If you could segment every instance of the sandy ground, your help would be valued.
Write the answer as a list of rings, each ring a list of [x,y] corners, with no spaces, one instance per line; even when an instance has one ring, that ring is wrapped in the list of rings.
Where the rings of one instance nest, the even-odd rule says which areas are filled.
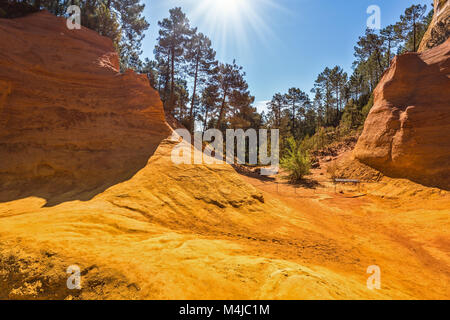
[[[450,292],[450,248],[449,225],[450,201],[448,193],[434,189],[425,188],[405,180],[396,180],[385,178],[378,183],[363,184],[361,187],[338,185],[335,193],[335,186],[321,175],[318,170],[312,175],[315,179],[324,181],[314,189],[290,186],[282,181],[261,183],[258,179],[246,177],[247,181],[281,201],[290,207],[307,221],[311,231],[320,236],[313,252],[307,252],[299,258],[305,262],[323,266],[337,273],[364,279],[365,268],[372,264],[380,267],[382,276],[382,288],[378,292],[391,298],[422,299],[448,299]],[[331,243],[335,245],[330,251]]]
[[[173,165],[169,156],[173,145],[167,142],[160,146],[145,168],[130,180],[112,187],[90,201],[69,201],[56,206],[45,206],[45,198],[31,197],[0,204],[0,298],[7,299],[448,299],[450,295],[450,279],[449,194],[439,190],[426,188],[407,181],[384,178],[381,182],[363,185],[360,191],[353,186],[339,186],[336,193],[321,169],[316,171],[311,178],[320,181],[317,187],[293,187],[280,180],[265,180],[236,174],[230,167],[221,165],[197,166]],[[76,264],[82,271],[82,290],[68,290],[66,268]],[[381,268],[381,290],[369,290],[365,284],[369,276],[366,271],[372,264]]]

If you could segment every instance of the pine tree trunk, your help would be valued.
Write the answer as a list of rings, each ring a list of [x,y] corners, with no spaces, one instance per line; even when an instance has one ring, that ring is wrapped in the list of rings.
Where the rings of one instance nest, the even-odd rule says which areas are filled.
[[[295,138],[295,103],[293,103],[292,108],[292,116],[293,114],[292,119],[292,134]]]
[[[277,109],[277,116],[276,114],[277,120],[277,125],[279,129],[281,125],[280,117],[281,113],[281,106],[278,106]]]
[[[377,49],[376,55],[377,53],[377,61],[381,72],[383,71],[382,68],[383,70],[380,57],[380,53]]]
[[[388,43],[388,58],[387,67],[390,67],[391,57],[391,40],[389,40]]]
[[[39,12],[41,5],[41,0],[35,0],[35,7]]]
[[[207,131],[205,130],[207,126],[208,109],[208,108],[207,106],[205,109],[204,121],[202,131],[203,129],[203,132]]]
[[[164,106],[166,110],[168,109],[167,92],[168,91],[169,79],[170,61],[170,55],[168,52],[167,57],[167,67],[165,83],[164,88]]]
[[[227,94],[227,90],[224,91],[224,95],[223,97],[220,111],[217,125],[217,129],[221,130],[220,129],[220,128],[225,107],[225,105]]]
[[[336,94],[337,104],[336,112],[335,125],[337,126],[339,122],[340,103],[339,90],[339,85],[336,90]]]
[[[194,130],[194,125],[193,112],[195,101],[196,91],[197,87],[198,75],[199,62],[199,58],[197,57],[195,74],[193,92],[191,104],[189,117],[190,117],[191,128],[190,128],[192,133]]]
[[[172,48],[171,57],[171,86],[169,102],[169,109],[172,114],[173,114],[174,100],[174,78],[175,70],[174,72],[175,61],[174,63],[175,57],[175,48]]]

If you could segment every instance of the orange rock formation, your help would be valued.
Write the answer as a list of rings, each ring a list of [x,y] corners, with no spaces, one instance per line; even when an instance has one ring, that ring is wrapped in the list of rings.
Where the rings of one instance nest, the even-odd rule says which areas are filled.
[[[422,41],[419,47],[418,52],[422,52],[426,50],[434,47],[440,44],[446,40],[450,35],[450,0],[434,0],[434,15],[430,25],[422,40]]]
[[[426,185],[450,189],[450,42],[449,38],[444,44],[422,53],[408,53],[395,58],[390,69],[386,71],[374,93],[374,105],[365,123],[364,130],[356,146],[354,154],[360,161],[373,167],[390,176],[406,178]]]
[[[4,201],[32,195],[46,198],[50,204],[70,199],[88,199],[112,185],[130,178],[143,167],[162,139],[166,138],[171,131],[164,119],[162,104],[156,91],[151,88],[146,77],[130,71],[120,75],[118,56],[113,47],[111,40],[83,27],[81,30],[68,30],[64,18],[56,18],[48,12],[42,12],[24,18],[0,21],[0,200]]]

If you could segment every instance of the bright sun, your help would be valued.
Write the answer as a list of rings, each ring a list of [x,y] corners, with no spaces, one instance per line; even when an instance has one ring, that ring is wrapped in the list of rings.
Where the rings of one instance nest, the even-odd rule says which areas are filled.
[[[266,15],[268,9],[281,9],[273,0],[191,0],[195,3],[194,10],[188,14],[192,19],[198,23],[199,29],[209,35],[219,48],[219,54],[226,55],[226,50],[230,45],[237,46],[244,51],[248,49],[248,45],[251,33],[256,34],[261,41],[266,41],[273,33],[270,28],[269,18]]]
[[[242,3],[246,1],[244,0],[206,0],[212,2],[212,5],[216,6],[218,10],[219,10],[224,14],[228,14],[234,12],[236,12],[239,7],[240,3]]]

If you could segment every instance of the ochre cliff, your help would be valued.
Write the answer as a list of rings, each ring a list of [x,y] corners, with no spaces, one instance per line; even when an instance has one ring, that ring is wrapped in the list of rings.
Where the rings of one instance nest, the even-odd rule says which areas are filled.
[[[161,140],[170,135],[170,129],[164,119],[164,112],[157,92],[150,87],[147,78],[132,71],[120,74],[118,57],[110,40],[89,29],[68,30],[65,19],[56,17],[45,11],[22,18],[10,20],[0,19],[0,200],[4,201],[30,195],[46,198],[50,204],[69,199],[88,199],[110,186],[129,178],[145,165]]]
[[[430,186],[450,189],[450,38],[444,44],[421,53],[409,53],[398,56],[394,59],[390,68],[384,75],[374,92],[374,105],[365,123],[363,132],[357,143],[354,153],[357,159],[377,169],[390,176],[406,178]]]
[[[434,15],[429,27],[423,38],[419,47],[418,52],[422,52],[426,50],[430,49],[441,44],[450,37],[450,0],[434,0]]]

